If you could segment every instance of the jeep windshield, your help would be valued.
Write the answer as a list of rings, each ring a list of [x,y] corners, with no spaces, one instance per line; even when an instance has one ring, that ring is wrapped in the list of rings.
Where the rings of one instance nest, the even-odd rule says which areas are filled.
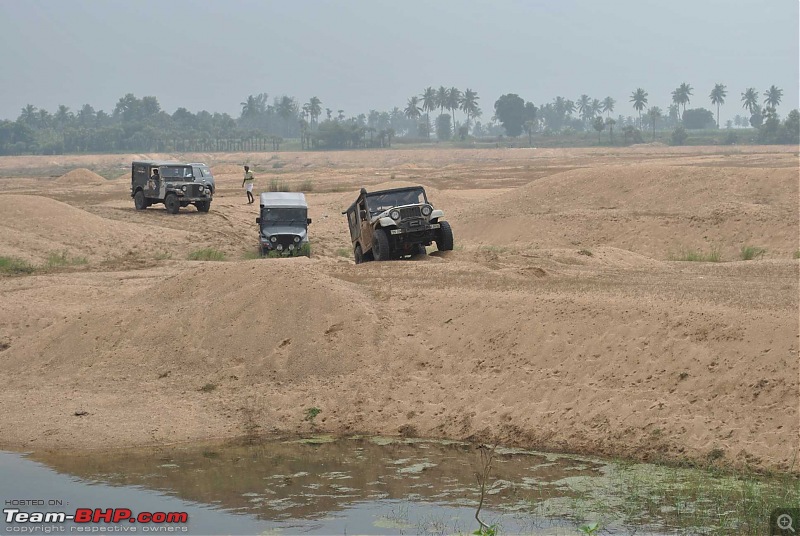
[[[261,224],[273,224],[277,223],[289,225],[300,225],[305,226],[307,223],[307,208],[292,207],[282,208],[267,207],[262,209],[261,214]]]
[[[373,216],[391,208],[398,206],[418,204],[426,203],[425,193],[423,189],[417,189],[392,191],[367,195],[366,200],[369,211]]]
[[[179,181],[189,181],[193,180],[193,172],[191,166],[159,166],[159,170],[160,176],[164,179]]]

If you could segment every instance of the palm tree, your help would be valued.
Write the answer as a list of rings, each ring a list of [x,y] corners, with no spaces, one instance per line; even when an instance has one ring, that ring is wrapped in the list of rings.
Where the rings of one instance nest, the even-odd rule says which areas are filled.
[[[419,105],[419,96],[412,96],[408,101],[407,106],[404,111],[404,115],[409,119],[413,120],[417,120],[421,115],[421,109]]]
[[[444,109],[447,105],[448,102],[449,90],[443,86],[439,86],[441,87],[436,91],[436,101],[437,107],[441,109],[440,116],[443,114]]]
[[[634,109],[639,112],[639,122],[641,126],[641,113],[643,109],[644,109],[648,102],[648,93],[641,88],[637,88],[637,90],[631,94],[630,100],[633,104]]]
[[[720,105],[725,103],[725,98],[727,95],[726,86],[722,84],[716,84],[714,88],[710,94],[710,99],[712,104],[717,106],[717,126],[719,129],[719,111]]]
[[[21,114],[19,118],[21,121],[29,126],[31,126],[35,124],[37,117],[37,108],[31,104],[27,104],[21,111]]]
[[[579,99],[577,103],[577,109],[585,125],[586,121],[590,114],[591,100],[589,96],[585,94],[582,94]]]
[[[602,106],[601,102],[597,99],[593,99],[591,105],[591,113],[592,117],[598,116],[601,112]]]
[[[255,119],[266,111],[266,104],[268,97],[267,93],[262,93],[256,96],[252,95],[248,96],[245,102],[241,102],[242,109],[240,119],[247,120]]]
[[[70,110],[68,106],[61,104],[54,115],[54,117],[56,124],[59,128],[63,128],[69,124],[74,117],[73,113]]]
[[[673,92],[673,101],[680,105],[683,105],[683,111],[686,112],[686,105],[690,103],[690,98],[693,94],[693,88],[688,84],[684,82]],[[677,93],[677,101],[675,101],[676,97]]]
[[[91,125],[94,121],[96,116],[96,112],[92,106],[88,104],[84,104],[81,109],[77,114],[77,118],[80,124],[85,127]]]
[[[606,126],[609,128],[610,134],[610,142],[613,146],[613,127],[618,122],[614,120],[609,117],[605,121]]]
[[[603,113],[607,113],[607,117],[611,118],[610,117],[610,113],[614,111],[615,101],[612,97],[608,96],[603,100],[601,109]]]
[[[741,100],[743,103],[742,107],[748,110],[752,116],[758,109],[758,96],[757,92],[755,88],[749,88],[741,94]]]
[[[771,108],[777,108],[781,101],[783,93],[783,90],[780,89],[773,85],[764,93],[765,98],[764,103]]]
[[[460,109],[466,113],[466,123],[469,127],[470,116],[475,116],[479,110],[477,102],[479,99],[477,92],[467,88],[464,93],[460,103]]]
[[[314,96],[309,100],[309,114],[311,119],[310,123],[312,127],[318,124],[318,118],[321,114],[322,110],[321,106],[322,102],[318,97]]]
[[[648,117],[649,117],[652,123],[653,129],[653,142],[655,139],[656,122],[662,115],[662,111],[658,106],[654,106],[649,109],[648,113]]]
[[[289,135],[289,120],[293,115],[297,113],[297,105],[293,98],[284,95],[278,102],[276,108],[277,114],[284,119],[285,125],[285,131],[287,138]]]
[[[436,110],[437,105],[437,97],[436,90],[429,86],[424,91],[422,95],[422,108],[426,113],[426,122],[427,126],[426,131],[428,135],[428,139],[430,139],[430,122],[429,115],[430,111]]]
[[[459,109],[462,96],[461,91],[454,87],[451,87],[448,91],[447,102],[446,106],[448,110],[452,111],[453,119],[453,132],[455,136],[457,129],[457,124],[455,120],[455,112]]]

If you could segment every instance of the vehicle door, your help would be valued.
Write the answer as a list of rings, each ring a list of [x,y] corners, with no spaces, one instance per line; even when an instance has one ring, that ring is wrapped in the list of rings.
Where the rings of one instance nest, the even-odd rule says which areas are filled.
[[[365,198],[363,197],[357,202],[356,211],[361,239],[362,251],[365,252],[370,250],[372,246],[373,232],[372,226],[370,222],[370,218]]]
[[[144,190],[146,197],[151,197],[156,198],[160,197],[159,194],[160,187],[163,182],[163,179],[157,179],[153,178],[153,170],[159,168],[154,167],[147,170],[147,180],[146,185]]]

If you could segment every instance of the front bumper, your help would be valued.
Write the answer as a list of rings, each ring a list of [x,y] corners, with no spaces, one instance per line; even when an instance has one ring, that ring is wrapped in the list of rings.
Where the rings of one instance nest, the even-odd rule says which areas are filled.
[[[441,229],[439,223],[434,224],[428,224],[405,228],[390,229],[390,235],[405,235],[415,233],[424,233],[429,231]]]

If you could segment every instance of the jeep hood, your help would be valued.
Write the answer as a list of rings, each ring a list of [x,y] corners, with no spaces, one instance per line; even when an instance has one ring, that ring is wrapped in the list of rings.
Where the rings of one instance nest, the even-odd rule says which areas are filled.
[[[377,221],[381,218],[385,217],[389,217],[391,211],[409,207],[421,207],[425,205],[424,203],[412,203],[414,204],[403,205],[399,205],[388,209],[371,217],[371,222]],[[429,203],[426,204],[434,208]]]

